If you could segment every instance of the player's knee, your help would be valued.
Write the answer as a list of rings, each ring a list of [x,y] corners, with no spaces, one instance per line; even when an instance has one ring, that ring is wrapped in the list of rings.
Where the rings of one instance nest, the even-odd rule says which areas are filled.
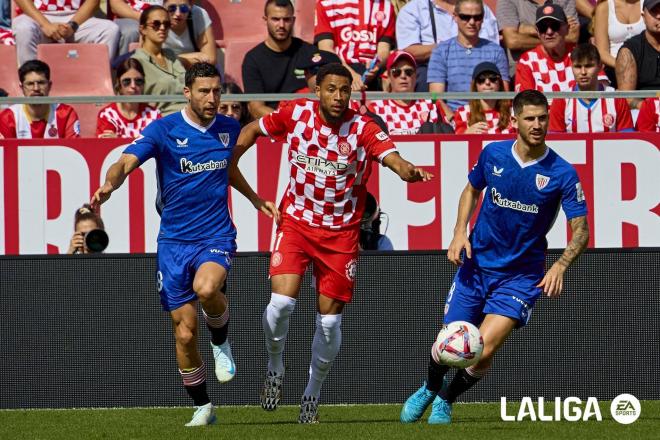
[[[200,300],[203,302],[212,298],[219,293],[223,283],[207,278],[199,280],[195,280],[193,285],[193,289]]]
[[[178,325],[175,332],[175,336],[177,344],[184,346],[189,346],[195,344],[196,338],[196,334],[195,330],[187,326],[183,324]]]

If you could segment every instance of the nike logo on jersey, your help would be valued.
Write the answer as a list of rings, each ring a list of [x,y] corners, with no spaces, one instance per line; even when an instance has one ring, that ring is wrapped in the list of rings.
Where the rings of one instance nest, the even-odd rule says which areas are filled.
[[[177,148],[178,147],[182,147],[180,148],[188,147],[188,138],[186,138],[182,140],[176,139]]]
[[[494,176],[501,177],[503,172],[503,167],[498,169],[496,166],[493,166],[493,173],[492,173]]]

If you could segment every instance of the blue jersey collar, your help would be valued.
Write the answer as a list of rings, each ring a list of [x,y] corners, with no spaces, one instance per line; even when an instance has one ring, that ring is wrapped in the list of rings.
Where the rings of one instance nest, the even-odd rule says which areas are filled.
[[[186,112],[186,107],[184,107],[181,111],[182,118],[183,118],[185,122],[194,128],[204,133],[215,123],[216,119],[214,116],[213,120],[206,126],[203,126],[196,123],[190,119]]]

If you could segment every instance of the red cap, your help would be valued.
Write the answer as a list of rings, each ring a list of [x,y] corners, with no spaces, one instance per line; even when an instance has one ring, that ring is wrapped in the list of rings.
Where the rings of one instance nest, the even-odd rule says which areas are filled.
[[[386,66],[387,71],[397,62],[402,59],[406,59],[416,68],[417,66],[416,62],[412,54],[408,52],[400,50],[392,51],[387,59]]]

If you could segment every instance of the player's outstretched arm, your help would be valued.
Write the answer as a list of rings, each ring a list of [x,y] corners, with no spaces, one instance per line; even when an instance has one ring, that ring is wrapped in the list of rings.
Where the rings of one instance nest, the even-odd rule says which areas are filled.
[[[559,260],[553,264],[537,287],[541,287],[546,295],[550,297],[554,297],[559,296],[563,288],[563,275],[566,270],[586,248],[589,240],[589,229],[586,216],[579,216],[568,221],[572,232],[572,237]]]
[[[109,199],[112,192],[120,187],[129,174],[140,165],[139,160],[134,154],[122,154],[118,160],[107,170],[105,183],[95,192],[90,201],[90,204],[95,211],[97,211],[101,204],[102,204]]]
[[[383,158],[383,164],[396,173],[403,180],[409,182],[428,181],[434,177],[434,175],[414,165],[401,157],[398,152],[392,152]]]
[[[257,138],[263,134],[256,120],[246,126],[242,129],[233,152],[233,156],[228,169],[230,185],[236,189],[248,199],[256,209],[274,219],[279,223],[280,219],[280,213],[276,206],[273,202],[261,199],[252,188],[243,175],[238,167],[238,162],[241,156],[255,143]]]
[[[481,191],[474,187],[468,182],[461,195],[459,202],[457,218],[454,230],[454,235],[450,244],[447,255],[450,262],[458,266],[464,264],[460,257],[462,250],[465,249],[467,258],[472,258],[471,247],[467,232],[467,225],[475,209]]]

